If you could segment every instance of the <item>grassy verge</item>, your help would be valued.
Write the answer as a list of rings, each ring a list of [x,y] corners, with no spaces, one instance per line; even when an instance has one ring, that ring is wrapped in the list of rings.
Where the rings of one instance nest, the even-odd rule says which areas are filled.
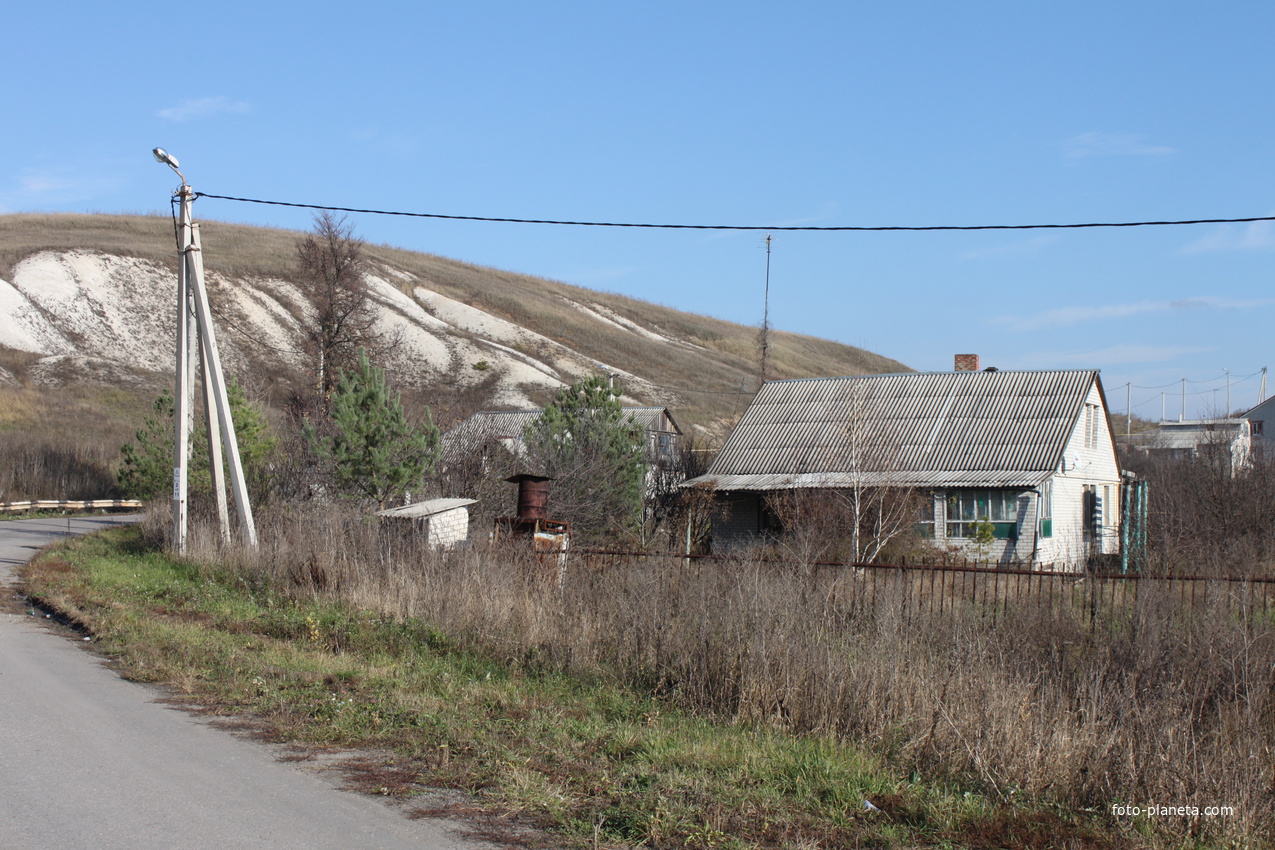
[[[285,740],[392,751],[401,761],[396,775],[421,784],[467,789],[492,811],[518,813],[557,832],[566,846],[718,848],[924,847],[1118,847],[1132,842],[1095,819],[1079,820],[1045,808],[1027,809],[992,803],[976,792],[897,775],[851,746],[759,727],[715,722],[677,711],[658,700],[613,684],[535,671],[519,663],[460,648],[424,622],[389,618],[339,605],[288,599],[240,574],[216,573],[144,549],[139,529],[132,527],[63,544],[34,561],[26,574],[31,596],[64,612],[95,633],[97,644],[133,679],[169,684],[178,695],[228,714],[253,713]]]

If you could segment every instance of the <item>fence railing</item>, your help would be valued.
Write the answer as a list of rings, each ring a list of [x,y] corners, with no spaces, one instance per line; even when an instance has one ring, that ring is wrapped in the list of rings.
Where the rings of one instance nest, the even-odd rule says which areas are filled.
[[[1051,610],[1066,609],[1083,618],[1094,629],[1104,626],[1117,628],[1136,616],[1176,616],[1206,613],[1275,627],[1275,577],[1192,576],[1094,573],[1081,570],[1029,570],[955,564],[848,564],[763,558],[750,561],[766,568],[800,573],[847,615],[880,614],[884,609],[906,619],[956,612],[972,612],[993,620],[1029,605]],[[695,556],[575,549],[570,554],[574,570],[605,570],[645,564],[670,582],[687,573],[722,567],[742,560],[718,555]]]
[[[34,500],[10,502],[0,502],[0,513],[22,512],[36,510],[87,510],[110,509],[140,509],[145,505],[141,500],[109,499],[98,500]]]

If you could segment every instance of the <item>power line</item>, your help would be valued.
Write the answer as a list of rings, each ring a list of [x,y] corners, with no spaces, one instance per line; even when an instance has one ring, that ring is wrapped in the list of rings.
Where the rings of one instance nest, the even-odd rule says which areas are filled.
[[[1166,389],[1170,387],[1179,387],[1185,379],[1186,384],[1208,384],[1217,383],[1226,379],[1227,375],[1225,373],[1211,379],[1191,379],[1187,378],[1175,380],[1165,384],[1149,386],[1135,385],[1129,384],[1134,389]],[[1232,386],[1251,379],[1261,374],[1261,370],[1242,377],[1236,376],[1231,376]]]
[[[196,192],[195,197],[277,206],[350,213],[477,222],[627,228],[699,230],[742,231],[869,232],[905,231],[909,232],[1063,229],[1136,227],[1244,223],[1275,221],[1275,216],[1207,219],[1052,224],[895,226],[787,226],[765,225],[718,225],[616,222],[517,218],[395,211],[245,198]]]

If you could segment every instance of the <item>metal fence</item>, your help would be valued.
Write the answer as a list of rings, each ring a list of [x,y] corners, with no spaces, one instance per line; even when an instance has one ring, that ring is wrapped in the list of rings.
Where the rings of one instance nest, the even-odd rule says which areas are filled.
[[[754,558],[747,561],[802,575],[848,616],[879,615],[884,608],[908,620],[957,612],[974,613],[993,621],[1029,605],[1052,611],[1066,610],[1085,620],[1091,629],[1118,628],[1147,616],[1173,618],[1196,624],[1219,616],[1255,625],[1275,626],[1275,578],[1251,577],[1160,576],[1051,570],[1008,569],[965,562],[954,564],[850,564],[788,561],[770,558]],[[698,556],[578,549],[569,554],[571,569],[597,572],[644,565],[670,582],[693,573],[744,563],[745,559],[713,555]]]
[[[141,509],[145,504],[139,500],[107,499],[98,500],[34,500],[11,502],[0,502],[0,513],[25,512],[35,510],[95,510],[118,509]]]

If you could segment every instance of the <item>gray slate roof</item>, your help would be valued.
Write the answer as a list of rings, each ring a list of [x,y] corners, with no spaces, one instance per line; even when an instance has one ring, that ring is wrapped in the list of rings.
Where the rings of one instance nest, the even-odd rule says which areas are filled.
[[[510,439],[521,443],[525,428],[537,420],[543,413],[542,408],[524,410],[504,411],[484,411],[474,414],[441,437],[441,461],[445,464],[457,462],[492,440]],[[682,433],[665,407],[624,407],[624,411],[647,432],[664,430],[662,417],[667,416],[674,433]]]
[[[438,498],[402,506],[378,511],[377,515],[382,517],[420,519],[475,504],[478,500],[466,498]]]
[[[777,381],[764,384],[706,473],[682,486],[713,483],[718,489],[760,491],[803,487],[896,486],[1034,487],[1055,471],[1092,386],[1102,386],[1096,370],[1022,371],[917,373]]]

